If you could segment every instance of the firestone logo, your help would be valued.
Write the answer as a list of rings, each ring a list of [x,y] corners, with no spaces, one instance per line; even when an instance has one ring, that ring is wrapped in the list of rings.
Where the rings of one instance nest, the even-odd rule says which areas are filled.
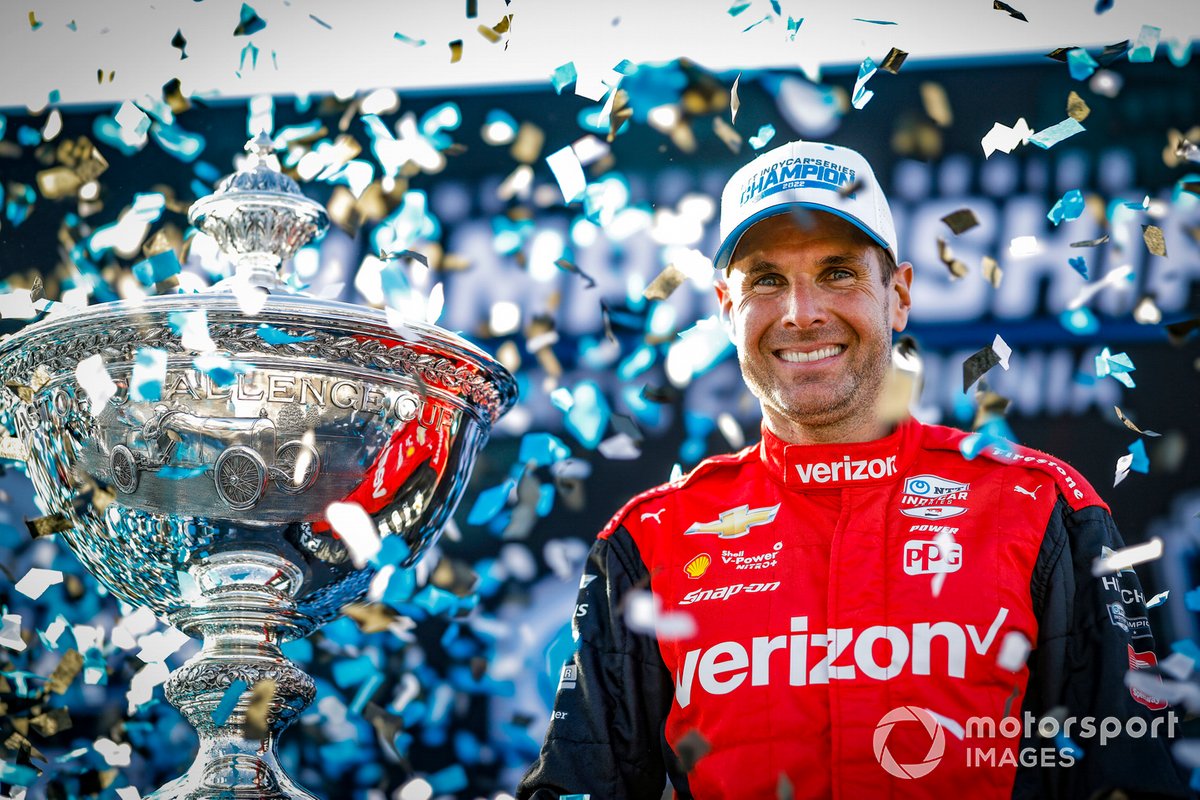
[[[873,738],[873,749],[875,757],[884,770],[895,777],[903,779],[917,779],[929,774],[940,763],[945,751],[945,737],[943,729],[934,716],[927,710],[914,706],[902,706],[891,710],[877,724]],[[887,739],[896,725],[903,722],[917,722],[921,724],[930,738],[930,746],[923,760],[918,762],[903,764],[898,763],[887,748]]]

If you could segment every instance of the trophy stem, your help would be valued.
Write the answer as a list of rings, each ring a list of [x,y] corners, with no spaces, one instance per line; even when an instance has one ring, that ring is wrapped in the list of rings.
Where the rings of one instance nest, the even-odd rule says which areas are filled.
[[[316,693],[313,679],[281,653],[279,642],[303,632],[291,598],[262,578],[266,569],[275,566],[294,569],[284,561],[262,554],[245,553],[242,558],[220,559],[199,581],[204,593],[192,606],[172,614],[172,623],[190,635],[204,637],[201,651],[171,675],[165,687],[166,697],[197,731],[200,741],[197,757],[186,773],[149,796],[154,800],[206,800],[248,798],[271,800],[318,800],[284,773],[277,760],[275,748],[277,738],[312,701]],[[285,589],[298,583],[286,579],[281,583]]]

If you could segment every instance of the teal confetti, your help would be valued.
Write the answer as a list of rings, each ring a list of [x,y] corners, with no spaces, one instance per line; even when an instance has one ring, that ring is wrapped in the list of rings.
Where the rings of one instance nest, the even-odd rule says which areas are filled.
[[[260,18],[252,7],[247,4],[243,3],[240,12],[240,21],[233,35],[238,36],[249,36],[265,28],[266,26],[266,21]]]
[[[1133,457],[1129,469],[1146,475],[1149,471],[1149,460],[1145,448],[1144,440],[1139,438],[1132,444],[1128,447],[1128,451]]]
[[[857,21],[869,24],[885,26],[891,26],[898,24],[894,21],[878,20],[859,18],[853,18],[853,21]]]
[[[561,94],[564,88],[577,80],[577,72],[573,62],[568,62],[554,69],[551,78],[551,82],[557,94]]]
[[[867,83],[877,70],[875,63],[870,57],[866,57],[861,63],[852,96],[852,106],[860,111],[872,99],[874,92],[865,88]]]
[[[595,449],[602,439],[610,417],[610,409],[599,386],[594,381],[583,381],[577,385],[571,394],[573,402],[564,419],[565,427],[585,446],[590,449]]]
[[[729,16],[734,17],[738,16],[750,7],[751,3],[749,2],[741,2],[735,4],[728,9]]]
[[[191,163],[205,150],[206,142],[204,136],[186,131],[180,125],[155,123],[150,129],[150,135],[166,152],[184,163]]]
[[[776,130],[772,124],[764,124],[759,129],[757,134],[748,139],[749,143],[754,150],[759,150],[766,146],[773,138],[776,134]]]
[[[1130,50],[1128,58],[1131,63],[1148,63],[1153,61],[1161,33],[1161,28],[1149,25],[1143,25],[1135,42],[1134,47]]]
[[[250,56],[251,69],[256,69],[257,65],[257,57],[260,49],[250,42],[242,50],[240,55],[238,71],[240,73],[245,67],[247,55]]]
[[[1129,373],[1136,370],[1130,357],[1125,353],[1112,354],[1106,346],[1095,358],[1096,375],[1098,379],[1109,375],[1129,388],[1135,388],[1135,384]]]
[[[264,323],[259,325],[255,333],[266,343],[274,345],[287,344],[305,342],[314,340],[314,336],[293,335],[282,330]]]
[[[432,788],[435,796],[444,795],[461,791],[467,787],[468,781],[464,768],[460,764],[455,764],[429,776],[427,780]]]
[[[1068,51],[1067,56],[1067,61],[1071,77],[1076,80],[1085,80],[1092,75],[1099,65],[1085,49],[1075,48]]]
[[[212,716],[213,724],[218,727],[225,725],[248,686],[246,681],[236,677],[230,684],[217,707],[213,709]]]
[[[499,485],[480,491],[466,521],[470,525],[483,525],[500,515],[507,505],[510,497],[516,489],[516,481],[509,479]]]
[[[787,29],[789,40],[794,41],[799,30],[804,21],[804,18],[794,18],[789,15],[787,22]]]
[[[1081,257],[1074,257],[1069,259],[1069,265],[1086,280],[1089,278],[1087,264],[1084,257],[1080,256]]]
[[[136,354],[134,366],[130,382],[130,398],[136,402],[157,402],[162,400],[162,385],[166,378],[168,353],[164,350],[153,348],[139,348]]]
[[[549,433],[540,432],[526,434],[522,439],[517,460],[519,468],[532,462],[536,466],[548,466],[570,457],[572,452],[559,438]]]
[[[411,45],[415,47],[423,47],[426,43],[426,39],[415,39],[407,36],[399,32],[395,32],[393,35],[394,39],[403,43]]]
[[[232,386],[237,380],[238,375],[251,373],[254,369],[251,364],[244,362],[231,360],[226,357],[212,353],[208,353],[196,357],[193,361],[194,366],[211,380],[216,387],[225,388]]]
[[[1200,588],[1194,588],[1186,593],[1184,598],[1185,606],[1189,611],[1200,612]]]
[[[1073,118],[1069,117],[1059,123],[1036,133],[1029,138],[1030,142],[1043,149],[1048,149],[1060,142],[1085,130],[1084,126]]]
[[[159,469],[156,473],[158,477],[168,480],[183,480],[202,475],[208,471],[208,467],[185,467],[168,465]]]
[[[1085,201],[1082,192],[1076,188],[1065,193],[1054,205],[1046,216],[1056,227],[1064,220],[1068,221],[1077,219],[1081,216],[1085,208]]]
[[[1060,731],[1055,737],[1055,745],[1060,754],[1073,756],[1077,760],[1083,758],[1084,754],[1083,749]]]
[[[180,273],[181,265],[173,249],[168,249],[135,264],[132,268],[135,276],[143,285],[152,286]]]

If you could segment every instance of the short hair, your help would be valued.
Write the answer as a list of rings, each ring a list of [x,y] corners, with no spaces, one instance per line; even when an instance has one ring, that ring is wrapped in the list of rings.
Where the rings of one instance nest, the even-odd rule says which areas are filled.
[[[882,281],[885,286],[889,285],[897,271],[898,266],[890,251],[876,245],[876,251],[882,254],[882,258],[879,259]]]

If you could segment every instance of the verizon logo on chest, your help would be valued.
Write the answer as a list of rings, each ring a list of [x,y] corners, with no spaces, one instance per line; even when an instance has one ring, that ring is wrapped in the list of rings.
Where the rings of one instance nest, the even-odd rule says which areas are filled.
[[[860,481],[890,477],[896,473],[896,455],[883,458],[852,460],[849,456],[845,456],[839,461],[795,464],[799,478],[802,483],[825,483],[847,481]]]

